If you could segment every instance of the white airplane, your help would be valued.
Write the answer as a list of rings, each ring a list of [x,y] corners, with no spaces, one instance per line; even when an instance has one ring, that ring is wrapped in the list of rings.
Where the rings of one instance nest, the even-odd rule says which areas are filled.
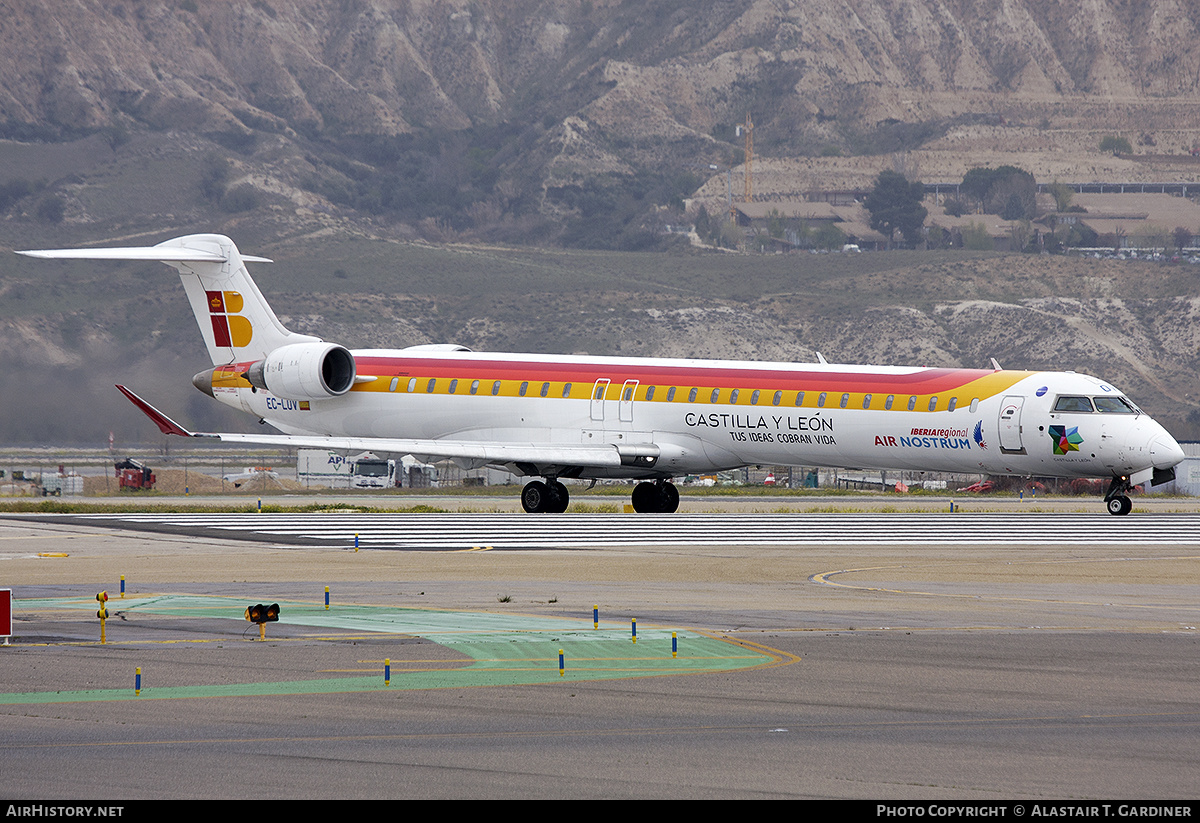
[[[535,480],[523,487],[522,504],[527,512],[563,512],[569,495],[560,478],[620,478],[638,480],[631,499],[637,512],[674,512],[680,499],[671,478],[765,464],[982,473],[1013,476],[1112,477],[1105,504],[1111,514],[1124,515],[1132,509],[1128,493],[1136,484],[1168,482],[1185,455],[1171,435],[1116,388],[1096,378],[1071,372],[1037,372],[990,369],[911,368],[813,364],[472,352],[454,344],[419,345],[397,350],[356,350],[290,331],[280,323],[247,272],[245,262],[271,262],[242,254],[227,236],[203,234],[176,238],[152,247],[20,251],[41,258],[160,261],[178,270],[214,365],[192,379],[199,390],[285,433],[259,435],[189,432],[127,389],[117,386],[166,433],[229,442],[412,455],[422,460],[449,458],[468,469],[492,465]]]

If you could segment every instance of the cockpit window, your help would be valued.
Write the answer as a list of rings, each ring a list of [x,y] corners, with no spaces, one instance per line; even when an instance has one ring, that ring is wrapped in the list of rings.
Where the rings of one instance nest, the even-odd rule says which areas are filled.
[[[1123,397],[1111,396],[1102,396],[1094,398],[1096,408],[1099,412],[1105,413],[1138,414],[1140,410]]]
[[[1059,412],[1082,412],[1091,413],[1093,410],[1091,401],[1088,397],[1076,396],[1060,396],[1057,400],[1054,407],[1054,411]]]

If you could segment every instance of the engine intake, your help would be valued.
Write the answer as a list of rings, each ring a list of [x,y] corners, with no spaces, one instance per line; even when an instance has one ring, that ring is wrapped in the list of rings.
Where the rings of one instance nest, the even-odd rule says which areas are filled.
[[[343,395],[354,385],[356,374],[356,365],[353,355],[344,347],[332,343],[312,342],[286,345],[274,350],[263,359],[252,364],[243,376],[256,388],[266,390],[281,398],[296,400],[319,400]]]

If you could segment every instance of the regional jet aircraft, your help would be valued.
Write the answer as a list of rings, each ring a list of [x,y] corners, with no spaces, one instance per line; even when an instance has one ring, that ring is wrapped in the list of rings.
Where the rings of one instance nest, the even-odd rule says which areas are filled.
[[[283,435],[189,432],[129,390],[118,387],[166,433],[228,442],[414,455],[418,460],[451,459],[466,469],[493,466],[533,479],[522,490],[522,505],[527,512],[563,512],[569,501],[563,478],[619,478],[637,480],[631,500],[637,512],[674,512],[680,498],[671,478],[763,464],[985,473],[992,475],[1111,478],[1105,504],[1112,515],[1128,514],[1133,485],[1169,481],[1184,453],[1169,433],[1121,392],[1101,379],[1074,373],[963,369],[783,363],[474,352],[454,344],[419,345],[397,350],[357,350],[290,331],[278,320],[247,272],[245,262],[271,262],[242,254],[226,236],[203,234],[176,238],[152,247],[26,251],[21,254],[45,258],[160,261],[178,270],[213,363],[192,382],[211,397],[277,428]]]

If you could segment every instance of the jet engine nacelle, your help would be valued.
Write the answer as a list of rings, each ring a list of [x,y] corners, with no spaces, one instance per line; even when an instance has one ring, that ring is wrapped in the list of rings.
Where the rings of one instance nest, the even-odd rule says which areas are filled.
[[[344,347],[326,342],[311,342],[286,345],[274,350],[263,359],[252,364],[245,374],[246,379],[257,388],[266,390],[281,398],[295,400],[319,400],[343,395],[354,385],[356,374],[356,365],[353,355]]]

